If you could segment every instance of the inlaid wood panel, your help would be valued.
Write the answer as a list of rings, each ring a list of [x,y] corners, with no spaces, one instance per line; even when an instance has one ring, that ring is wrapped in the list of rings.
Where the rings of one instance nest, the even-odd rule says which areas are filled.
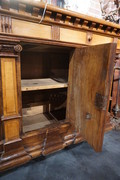
[[[105,36],[94,34],[91,41],[92,41],[91,44],[94,45],[101,44],[112,43],[113,42],[113,38]]]
[[[86,40],[86,32],[72,30],[63,28],[60,28],[60,41],[70,42],[75,43],[85,44]]]
[[[87,41],[86,40],[88,35],[86,30],[86,33],[85,31],[69,30],[71,29],[60,28],[60,40],[62,41],[74,43],[77,43],[85,45],[85,44],[90,45],[96,45],[101,44],[112,43],[114,39],[114,38],[107,36],[96,34],[93,33],[93,34],[89,42]],[[117,49],[118,48],[120,47],[120,41],[118,41]]]
[[[43,25],[30,22],[20,20],[12,19],[12,33],[16,35],[29,37],[40,38],[51,39],[51,26]]]
[[[1,67],[2,79],[2,83],[3,99],[3,113],[4,117],[7,116],[15,115],[18,114],[18,103],[17,90],[16,73],[16,69],[15,58],[1,58]]]
[[[16,119],[12,120],[4,121],[4,126],[5,136],[5,140],[6,142],[9,141],[16,139],[20,138],[19,137],[19,119]]]

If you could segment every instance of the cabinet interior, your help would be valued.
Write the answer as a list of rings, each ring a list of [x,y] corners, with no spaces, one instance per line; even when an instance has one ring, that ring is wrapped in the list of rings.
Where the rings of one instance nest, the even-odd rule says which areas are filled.
[[[22,108],[23,132],[26,132],[39,129],[50,125],[51,124],[61,122],[66,119],[66,110],[67,94],[68,80],[69,60],[69,56],[72,48],[58,47],[56,46],[23,44],[23,50],[21,54],[21,80],[22,102]]]

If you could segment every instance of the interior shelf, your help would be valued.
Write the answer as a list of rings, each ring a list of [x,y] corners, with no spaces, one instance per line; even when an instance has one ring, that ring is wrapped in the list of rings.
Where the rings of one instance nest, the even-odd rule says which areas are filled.
[[[29,116],[23,116],[23,131],[24,133],[30,131],[39,129],[51,124],[56,122],[54,118],[48,113],[43,113],[45,114],[40,113],[42,114],[38,114]]]
[[[43,79],[29,79],[21,80],[21,86],[22,84],[21,90],[24,91],[40,90],[50,89],[61,88],[65,88],[69,86],[67,85],[69,84],[65,83],[58,82],[50,78],[45,78]]]

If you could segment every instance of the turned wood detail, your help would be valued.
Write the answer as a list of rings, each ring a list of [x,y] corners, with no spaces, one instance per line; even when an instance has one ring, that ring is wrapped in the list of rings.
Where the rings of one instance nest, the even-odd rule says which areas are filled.
[[[87,44],[91,44],[93,37],[93,33],[89,32],[87,32],[86,37],[86,42]]]
[[[69,11],[67,10],[61,9],[57,7],[54,8],[53,6],[49,5],[47,5],[47,7],[44,19],[43,19],[42,23],[52,23],[58,25],[66,26],[70,28],[83,29],[106,34],[117,36],[119,36],[120,32],[120,28],[119,25],[109,22],[91,17],[86,15],[86,16],[83,15],[78,13]],[[42,13],[45,7],[45,3],[40,3],[42,2],[37,3],[31,2],[24,0],[19,1],[19,0],[14,1],[12,0],[7,0],[6,2],[2,1],[2,2],[4,5],[4,7],[1,3],[1,7],[0,12],[3,13],[7,11],[8,14],[12,14],[12,16],[19,17],[23,19],[33,21],[39,23],[42,15]],[[16,12],[13,12],[12,9],[13,9],[16,8]],[[11,6],[10,10],[9,8],[9,3]]]
[[[10,16],[8,16],[0,15],[0,32],[7,33],[11,33],[12,31],[12,21]]]
[[[14,48],[15,52],[20,53],[22,50],[22,46],[18,44],[19,45],[15,45]]]

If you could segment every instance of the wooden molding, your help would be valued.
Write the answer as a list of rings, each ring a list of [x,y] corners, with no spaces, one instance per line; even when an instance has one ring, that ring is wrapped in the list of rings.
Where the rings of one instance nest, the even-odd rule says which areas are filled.
[[[47,5],[46,13],[44,18],[42,22],[44,24],[49,24],[53,23],[53,24],[61,26],[65,26],[69,28],[81,29],[90,31],[97,32],[104,34],[114,35],[115,36],[119,36],[120,34],[120,26],[114,23],[108,22],[107,21],[95,18],[89,16],[74,12],[55,7],[51,5]],[[33,2],[26,0],[19,0],[13,1],[15,0],[9,0],[9,2],[11,6],[11,8],[5,8],[5,6],[1,6],[0,13],[5,14],[7,13],[13,17],[20,19],[24,19],[25,20],[39,23],[42,15],[41,13],[44,9],[45,7],[45,3],[39,2],[40,3]],[[12,10],[14,6],[14,8],[16,8],[16,12]],[[28,11],[27,9],[28,5],[30,7]],[[20,8],[17,9],[17,6],[18,7]],[[31,10],[32,8],[32,12]]]
[[[90,45],[93,37],[93,33],[89,32],[87,32],[86,38],[86,42],[89,46]]]
[[[2,44],[1,43],[0,48],[1,53],[6,53],[6,52],[13,53],[20,53],[22,50],[22,46],[20,44],[14,45],[16,44],[11,45],[7,44]],[[0,55],[1,57],[1,54]]]
[[[0,15],[0,32],[7,33],[11,33],[12,31],[12,20],[10,16],[2,15]]]

